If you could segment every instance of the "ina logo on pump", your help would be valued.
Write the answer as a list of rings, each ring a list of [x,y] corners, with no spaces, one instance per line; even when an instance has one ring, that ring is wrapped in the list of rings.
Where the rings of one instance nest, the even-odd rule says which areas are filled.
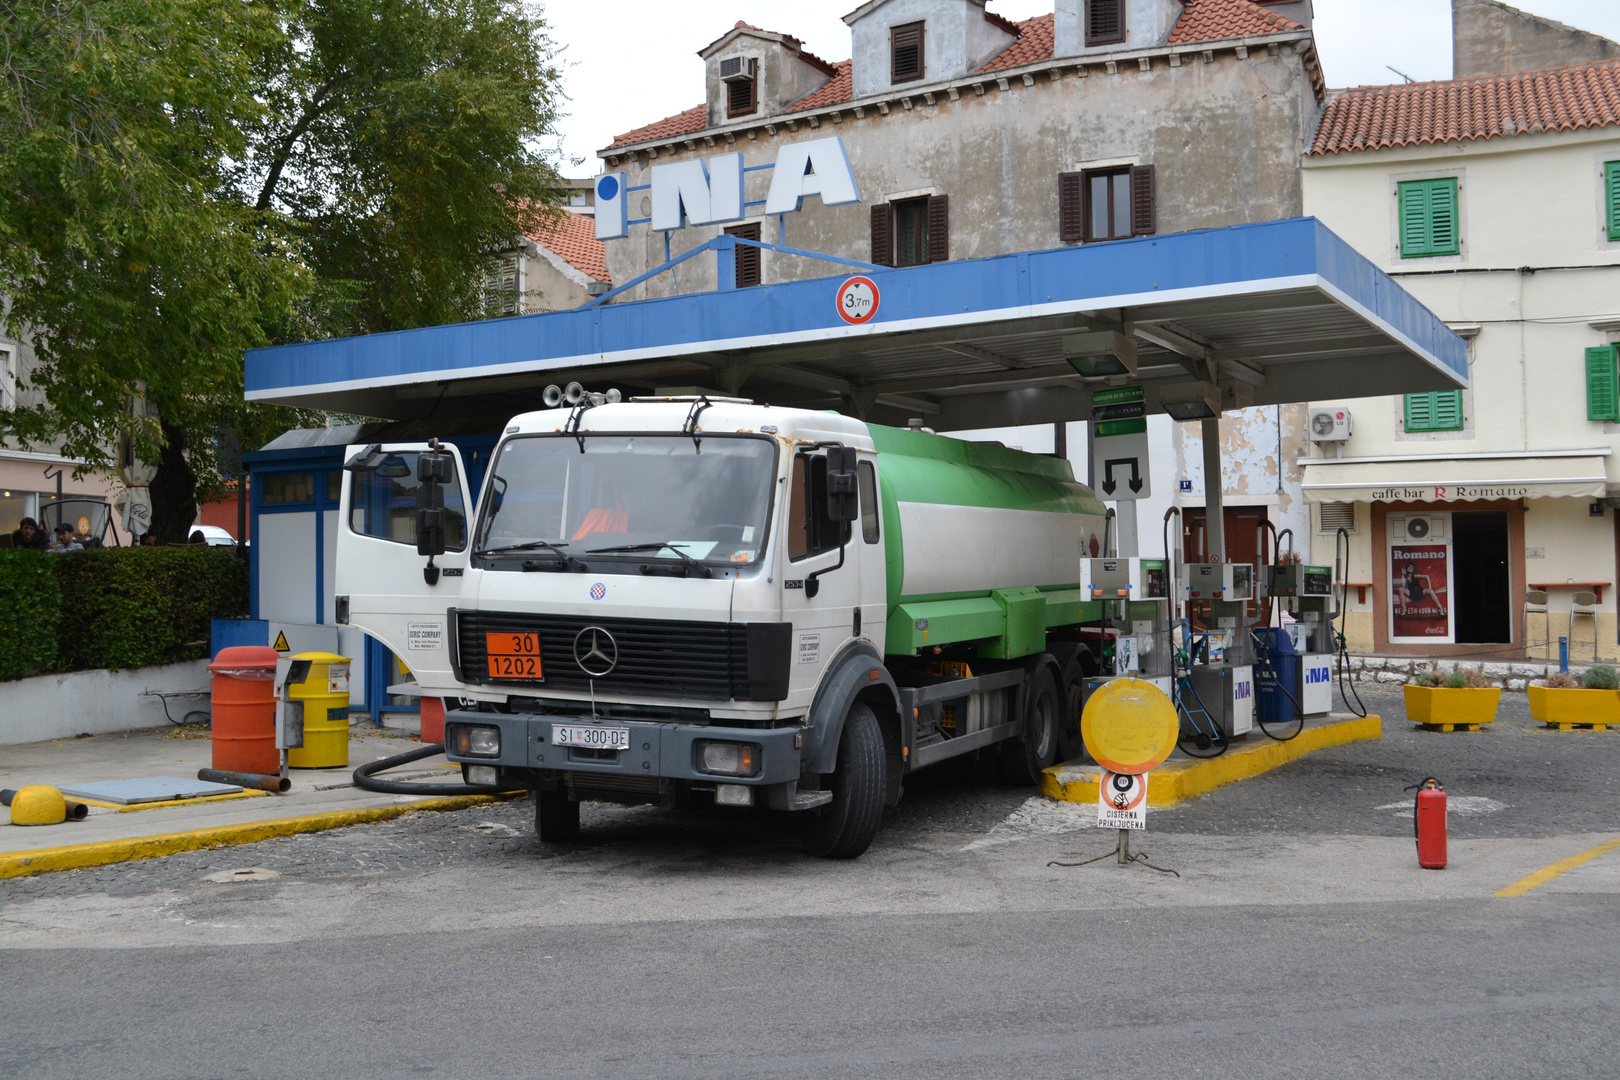
[[[605,584],[601,582],[594,583],[590,590],[590,597],[595,600],[600,600],[605,597],[606,589]]]

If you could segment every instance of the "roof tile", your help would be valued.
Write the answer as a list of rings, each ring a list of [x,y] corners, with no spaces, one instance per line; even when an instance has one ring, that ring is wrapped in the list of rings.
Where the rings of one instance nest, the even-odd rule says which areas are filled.
[[[596,281],[607,282],[611,281],[605,260],[605,243],[596,239],[594,218],[564,210],[558,218],[543,218],[532,223],[525,231],[529,238],[560,256],[571,265]]]
[[[615,137],[608,149],[625,145],[679,136],[703,130],[708,125],[706,104],[700,104],[689,109],[658,121]]]
[[[832,77],[820,87],[789,107],[787,111],[794,112],[838,103],[849,100],[852,95],[852,60],[845,60],[833,66],[836,70]]]
[[[1242,37],[1302,30],[1302,25],[1248,0],[1190,0],[1167,39],[1167,45],[1184,45]]]
[[[1310,153],[1315,156],[1395,147],[1495,138],[1510,135],[1598,128],[1620,124],[1620,60],[1477,78],[1362,88],[1334,92],[1325,109]]]
[[[1050,59],[1054,53],[1054,16],[1049,14],[1021,21],[1015,24],[1018,39],[977,71],[987,73]]]

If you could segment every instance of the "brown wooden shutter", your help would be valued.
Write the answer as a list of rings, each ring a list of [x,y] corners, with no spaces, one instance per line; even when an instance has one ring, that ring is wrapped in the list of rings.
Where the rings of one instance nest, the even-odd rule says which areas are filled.
[[[1081,172],[1059,173],[1058,181],[1059,225],[1060,241],[1083,241],[1085,236],[1084,191],[1084,176]]]
[[[1156,190],[1155,165],[1134,166],[1131,170],[1131,206],[1132,236],[1151,235],[1156,234]]]
[[[891,33],[891,82],[896,83],[921,79],[924,75],[923,22],[917,22],[892,28]]]
[[[891,205],[886,202],[874,204],[871,208],[871,262],[881,266],[890,267],[895,266],[893,234],[893,214]]]
[[[1086,46],[1105,44],[1123,43],[1126,39],[1124,0],[1087,0]]]
[[[929,196],[928,205],[928,258],[930,262],[941,262],[949,260],[949,224],[948,195]]]
[[[737,244],[735,251],[736,288],[742,288],[756,286],[762,283],[760,248]],[[746,239],[760,241],[762,237],[762,225],[756,222],[727,228],[723,231],[729,234]]]
[[[729,118],[753,114],[757,109],[757,79],[747,78],[725,83],[728,105],[727,113]]]

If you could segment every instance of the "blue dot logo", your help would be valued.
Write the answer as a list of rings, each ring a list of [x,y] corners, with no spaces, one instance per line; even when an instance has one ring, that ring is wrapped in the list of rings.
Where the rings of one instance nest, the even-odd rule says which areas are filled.
[[[614,176],[610,175],[600,178],[597,187],[597,196],[599,200],[610,201],[616,198],[619,193],[619,180]]]
[[[590,592],[591,597],[596,600],[600,600],[605,597],[606,589],[604,583],[599,582],[592,585]]]

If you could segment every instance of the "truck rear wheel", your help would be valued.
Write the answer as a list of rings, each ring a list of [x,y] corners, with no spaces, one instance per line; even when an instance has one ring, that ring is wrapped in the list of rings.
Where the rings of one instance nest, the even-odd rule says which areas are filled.
[[[1041,783],[1044,769],[1053,764],[1064,699],[1049,668],[1043,667],[1033,675],[1026,700],[1024,736],[1003,742],[999,762],[1004,781],[1017,786],[1035,786]]]
[[[869,706],[856,701],[846,716],[837,756],[835,772],[822,780],[833,795],[831,803],[822,811],[804,811],[800,837],[809,853],[826,858],[853,859],[869,848],[881,821],[885,790],[885,749],[882,734],[875,715]]]
[[[1063,704],[1057,736],[1056,761],[1065,762],[1081,757],[1085,752],[1081,730],[1084,690],[1084,681],[1087,675],[1083,664],[1077,659],[1070,662],[1065,673],[1062,686]]]
[[[580,829],[580,804],[568,798],[567,791],[560,787],[554,791],[535,791],[534,797],[536,833],[541,842],[565,842],[577,839]]]

